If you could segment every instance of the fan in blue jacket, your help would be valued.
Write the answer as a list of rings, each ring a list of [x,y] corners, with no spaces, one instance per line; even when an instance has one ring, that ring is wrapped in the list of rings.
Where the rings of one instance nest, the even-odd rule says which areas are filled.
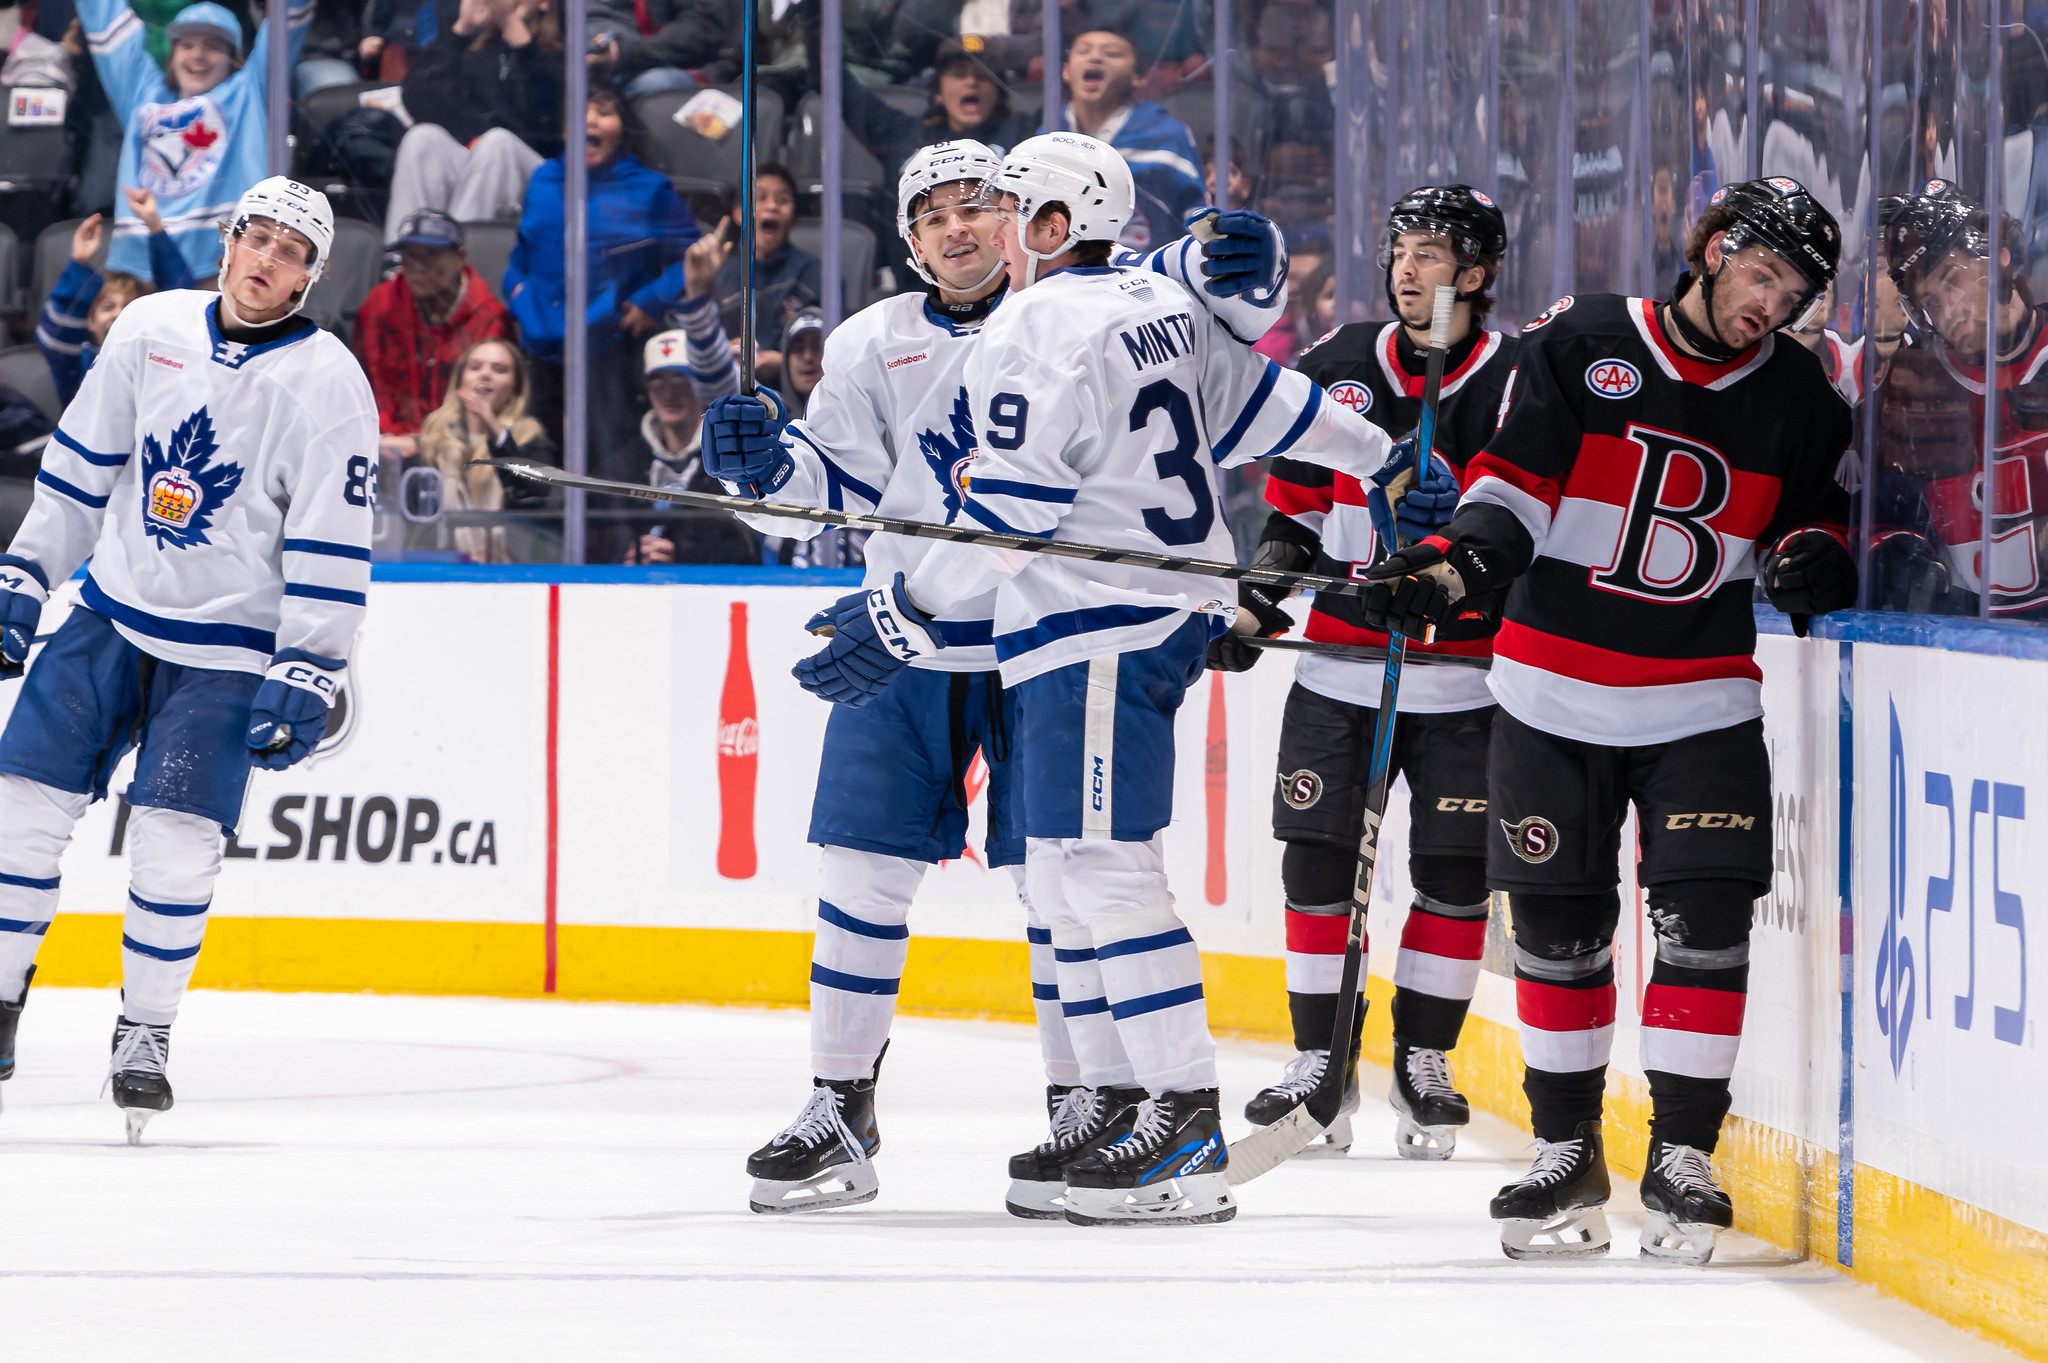
[[[1070,101],[1044,131],[1078,131],[1109,143],[1131,167],[1137,190],[1140,213],[1126,226],[1123,244],[1141,250],[1153,249],[1183,235],[1186,215],[1208,203],[1200,156],[1192,132],[1161,104],[1131,99],[1140,70],[1139,51],[1129,39],[1105,29],[1081,32],[1070,46],[1062,70]]]
[[[35,334],[35,343],[50,368],[60,401],[68,407],[92,366],[99,347],[123,306],[151,290],[151,282],[123,272],[101,273],[91,262],[99,247],[104,219],[97,213],[80,224],[73,235],[71,258],[48,295]],[[184,289],[196,286],[189,265],[158,218],[146,192],[129,190],[131,204],[139,200],[151,233],[147,239],[155,289]],[[104,298],[107,307],[96,307]]]

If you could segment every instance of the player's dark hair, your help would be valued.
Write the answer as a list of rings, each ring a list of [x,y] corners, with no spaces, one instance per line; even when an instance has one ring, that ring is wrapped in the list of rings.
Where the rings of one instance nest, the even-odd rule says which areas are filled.
[[[1704,278],[1708,272],[1704,260],[1704,252],[1708,243],[1716,234],[1729,230],[1741,219],[1735,205],[1730,202],[1709,207],[1696,222],[1687,240],[1684,257],[1696,278]]]
[[[621,152],[643,160],[650,133],[645,123],[617,88],[607,85],[599,85],[589,89],[587,105],[599,107],[617,117],[622,125]]]
[[[1115,249],[1115,243],[1107,241],[1085,241],[1074,244],[1070,249],[1076,263],[1085,266],[1104,266],[1109,264]],[[1060,201],[1053,201],[1042,205],[1032,219],[1031,226],[1043,225],[1052,213],[1057,212],[1072,223],[1073,215],[1067,204]]]

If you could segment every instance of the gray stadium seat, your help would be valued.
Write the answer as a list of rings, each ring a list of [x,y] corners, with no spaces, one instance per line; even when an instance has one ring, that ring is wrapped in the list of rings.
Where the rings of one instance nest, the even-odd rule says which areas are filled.
[[[800,193],[817,194],[823,190],[823,108],[821,95],[812,92],[801,99],[791,130],[788,165],[797,182]],[[889,183],[887,173],[875,155],[849,132],[842,129],[842,192],[846,197],[877,193]]]
[[[5,112],[11,105],[12,87],[0,86],[0,192],[52,192],[73,178],[69,152],[61,126],[13,127],[8,125]]]
[[[485,281],[495,297],[502,303],[504,297],[502,281],[517,241],[517,223],[486,220],[463,223],[468,259]]]
[[[62,409],[55,383],[47,362],[34,344],[0,349],[0,383],[20,391],[54,420],[61,416]]]
[[[318,145],[321,135],[333,120],[361,106],[360,95],[366,91],[388,88],[388,82],[354,82],[321,87],[295,106],[297,142],[294,151],[294,168],[303,168],[307,158]]]
[[[846,294],[845,311],[848,317],[873,301],[877,241],[868,226],[850,219],[843,220],[841,247],[842,276]],[[823,251],[823,229],[819,219],[801,218],[792,226],[790,239],[793,245],[821,258]]]
[[[382,278],[384,249],[381,227],[356,219],[338,219],[335,224],[335,243],[328,268],[307,299],[304,314],[318,325],[338,334],[345,341],[351,339],[355,319],[365,296]]]
[[[1255,179],[1267,146],[1270,118],[1266,99],[1240,82],[1234,82],[1231,94],[1231,135],[1233,148],[1241,148],[1240,157]],[[1197,149],[1205,149],[1213,138],[1215,114],[1213,87],[1207,83],[1184,85],[1159,100],[1172,115],[1191,129]]]
[[[25,310],[32,321],[40,315],[46,298],[69,261],[71,240],[81,220],[71,219],[52,224],[40,233],[35,243],[29,296],[25,301]],[[104,268],[111,231],[102,233],[101,245],[94,262],[97,267]]]
[[[23,265],[20,239],[12,227],[0,222],[0,313],[13,311],[20,291],[19,284]]]
[[[668,176],[681,194],[712,191],[730,195],[736,191],[740,164],[740,137],[737,127],[715,143],[674,120],[674,114],[698,92],[694,88],[653,93],[634,102],[634,109],[649,130],[646,164]],[[756,164],[778,160],[783,147],[785,114],[781,97],[765,88],[756,90]],[[738,87],[720,87],[737,97]]]

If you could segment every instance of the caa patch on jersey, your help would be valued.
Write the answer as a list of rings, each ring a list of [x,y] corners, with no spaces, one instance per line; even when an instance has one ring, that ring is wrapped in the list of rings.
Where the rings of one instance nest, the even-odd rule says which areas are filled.
[[[1634,365],[1622,360],[1609,359],[1596,362],[1588,367],[1584,377],[1589,390],[1597,396],[1613,399],[1625,398],[1635,393],[1642,385],[1641,375]]]
[[[152,434],[144,434],[141,471],[144,496],[144,528],[161,549],[167,543],[180,549],[209,543],[206,533],[214,513],[233,495],[243,475],[239,464],[212,461],[218,450],[212,421],[203,406],[179,424],[170,437],[168,449]]]
[[[1368,413],[1373,405],[1373,395],[1370,389],[1363,384],[1350,380],[1345,380],[1331,386],[1327,391],[1330,398],[1360,415]]]
[[[1557,851],[1558,837],[1554,824],[1540,816],[1532,815],[1512,824],[1503,819],[1500,823],[1511,849],[1520,859],[1532,864],[1540,864],[1550,859]]]
[[[1575,301],[1572,295],[1562,297],[1524,326],[1523,331],[1527,333],[1541,328],[1572,307]]]

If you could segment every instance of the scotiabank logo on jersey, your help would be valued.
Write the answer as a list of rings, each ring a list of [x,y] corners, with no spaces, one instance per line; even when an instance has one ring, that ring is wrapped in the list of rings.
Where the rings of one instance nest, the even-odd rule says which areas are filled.
[[[218,105],[210,97],[202,95],[168,104],[144,104],[138,117],[139,185],[162,198],[180,197],[194,192],[211,181],[220,164],[227,140],[226,121]]]
[[[1717,449],[1691,438],[1632,423],[1623,437],[1589,436],[1565,491],[1566,500],[1583,504],[1570,519],[1571,534],[1602,538],[1606,545],[1580,544],[1578,561],[1592,565],[1590,584],[1600,589],[1657,601],[1680,602],[1707,596],[1722,583],[1740,546],[1755,539],[1777,499],[1779,479],[1735,470]]]

